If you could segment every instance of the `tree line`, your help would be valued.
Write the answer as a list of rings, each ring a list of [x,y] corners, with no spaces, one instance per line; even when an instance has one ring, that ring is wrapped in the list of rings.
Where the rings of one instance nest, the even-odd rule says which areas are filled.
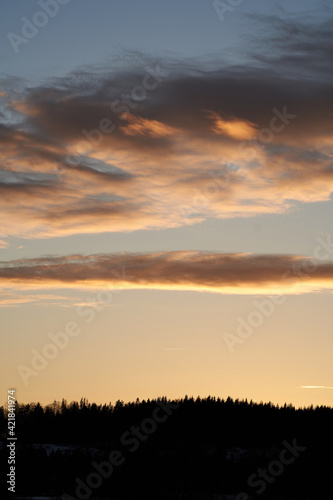
[[[17,493],[28,495],[53,495],[60,498],[65,492],[76,498],[77,477],[83,482],[92,470],[92,463],[98,464],[108,459],[113,449],[123,458],[110,477],[106,478],[92,496],[111,499],[159,498],[164,499],[180,498],[197,499],[217,495],[246,493],[249,498],[323,498],[331,493],[330,479],[332,467],[333,433],[332,428],[333,408],[326,406],[296,408],[290,404],[279,405],[228,398],[186,397],[171,401],[165,397],[129,402],[119,401],[101,405],[90,403],[86,398],[68,403],[65,399],[44,406],[39,403],[24,404],[16,403],[16,431],[18,451]],[[285,443],[296,443],[304,452],[290,465],[283,466],[283,471],[265,485],[265,493],[260,495],[249,483],[249,478],[261,470],[270,470],[271,464],[281,456]],[[2,470],[6,470],[7,451],[5,446],[7,422],[6,407],[0,407],[0,427],[2,446],[0,453]]]

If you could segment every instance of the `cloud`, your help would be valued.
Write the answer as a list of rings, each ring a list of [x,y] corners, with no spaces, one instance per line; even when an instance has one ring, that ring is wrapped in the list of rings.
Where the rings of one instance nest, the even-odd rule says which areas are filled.
[[[234,139],[239,140],[253,140],[256,138],[257,130],[255,124],[242,120],[236,118],[232,119],[225,119],[218,114],[208,110],[207,114],[214,122],[212,129],[216,134],[226,135]]]
[[[156,120],[150,120],[139,117],[130,114],[126,117],[123,116],[123,119],[127,121],[128,125],[121,127],[125,134],[130,136],[141,135],[143,136],[146,135],[153,137],[163,137],[177,133],[177,129],[166,125]]]
[[[4,240],[0,240],[0,249],[3,249],[8,247],[9,246],[9,242]]]
[[[61,288],[85,288],[96,289],[100,288],[182,290],[235,294],[268,294],[273,293],[293,294],[332,290],[333,280],[333,262],[318,262],[308,257],[289,255],[265,255],[208,253],[188,251],[169,252],[144,254],[100,254],[87,256],[79,255],[72,255],[64,257],[47,257],[31,259],[20,259],[9,262],[2,262],[0,269],[0,284],[5,287],[11,286],[26,289]]]
[[[25,291],[17,291],[19,290],[12,291],[7,288],[3,288],[1,292],[1,298],[0,307],[16,307],[21,306],[24,304],[28,304],[48,306],[67,307],[71,307],[76,306],[78,301],[80,300],[79,297],[68,296],[64,295],[59,295],[47,293],[42,293],[38,294]]]
[[[2,153],[0,165],[0,206],[3,216],[0,223],[0,236],[46,237],[80,233],[90,233],[178,227],[203,221],[209,218],[251,217],[260,214],[279,214],[294,208],[299,203],[328,202],[333,191],[333,100],[328,72],[332,72],[331,48],[328,44],[328,20],[311,26],[304,20],[260,17],[256,19],[264,31],[271,26],[270,35],[258,39],[262,50],[250,52],[255,46],[252,39],[246,65],[230,67],[220,61],[181,62],[166,58],[161,65],[143,62],[142,67],[130,66],[125,71],[117,66],[112,72],[100,68],[91,78],[92,71],[88,68],[34,87],[26,87],[20,95],[10,93],[10,81],[4,80],[1,90],[6,93],[5,113],[8,119],[0,126]],[[134,91],[149,81],[149,89],[138,100]],[[291,67],[305,69],[308,76],[300,81],[300,76],[289,71]],[[271,64],[267,54],[271,48],[276,64]],[[237,166],[233,171],[227,170],[230,163]],[[157,81],[151,74],[164,74]],[[295,64],[297,58],[307,65]]]
[[[298,12],[293,15],[280,7],[278,12],[273,17],[264,14],[248,15],[256,24],[257,41],[251,36],[250,47],[255,47],[255,51],[248,51],[253,63],[258,62],[264,67],[277,68],[292,77],[297,75],[307,79],[318,80],[330,79],[333,73],[331,34],[332,9],[326,5],[326,12],[319,9],[308,11],[304,9],[302,13]],[[265,43],[262,43],[262,37],[265,37]]]
[[[333,389],[333,387],[329,386],[300,386],[301,388],[310,389]]]

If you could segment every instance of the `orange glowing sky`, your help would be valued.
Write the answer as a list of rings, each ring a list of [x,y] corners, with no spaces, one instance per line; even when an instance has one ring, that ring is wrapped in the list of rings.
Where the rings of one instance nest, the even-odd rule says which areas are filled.
[[[333,403],[332,337],[330,322],[333,276],[332,196],[333,190],[333,108],[331,86],[332,60],[329,46],[331,14],[313,0],[282,0],[279,7],[254,0],[235,7],[223,24],[213,6],[202,3],[146,1],[141,11],[135,4],[130,19],[123,3],[92,4],[83,0],[80,6],[68,5],[37,36],[16,48],[8,35],[4,49],[4,76],[0,82],[0,139],[1,143],[0,186],[0,275],[3,340],[1,367],[2,393],[15,386],[19,402],[87,399],[99,402],[163,396],[227,396],[301,405]],[[34,15],[34,6],[22,4],[6,5],[0,24],[5,33],[20,32],[20,18]]]

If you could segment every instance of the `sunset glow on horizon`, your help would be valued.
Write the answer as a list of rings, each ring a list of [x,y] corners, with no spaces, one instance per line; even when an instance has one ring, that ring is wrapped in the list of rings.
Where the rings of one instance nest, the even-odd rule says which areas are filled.
[[[333,406],[332,332],[333,250],[332,212],[333,194],[333,124],[331,29],[333,6],[311,0],[243,1],[222,16],[213,2],[144,0],[143,5],[129,2],[75,0],[59,4],[59,11],[31,34],[39,3],[12,1],[2,7],[2,76],[0,82],[1,197],[0,248],[0,272],[2,328],[2,400],[11,386],[16,388],[19,403],[88,399],[100,403],[159,397],[211,396],[307,406],[311,404]]]

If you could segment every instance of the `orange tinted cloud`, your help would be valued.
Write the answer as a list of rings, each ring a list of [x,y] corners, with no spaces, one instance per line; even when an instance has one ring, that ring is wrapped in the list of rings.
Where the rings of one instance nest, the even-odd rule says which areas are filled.
[[[105,74],[81,88],[79,81],[73,86],[73,77],[64,78],[50,85],[28,89],[19,100],[8,101],[9,119],[0,126],[2,157],[0,172],[0,236],[46,237],[80,233],[90,233],[178,227],[203,221],[210,217],[222,218],[254,216],[260,214],[283,213],[298,202],[308,203],[329,200],[333,187],[332,151],[333,127],[331,118],[333,103],[330,86],[324,82],[304,84],[300,95],[298,82],[259,73],[256,78],[245,68],[234,73],[221,69],[196,75],[185,67],[182,74],[176,64],[168,81],[128,112],[116,113],[111,111],[111,103],[120,96],[114,89],[123,89],[143,78],[137,70],[129,71],[125,78],[123,73]],[[110,119],[114,125],[113,131],[101,131],[100,124]],[[228,171],[230,164],[236,167]]]
[[[130,114],[126,117],[127,118],[123,117],[129,124],[121,128],[126,135],[148,135],[154,137],[163,137],[177,133],[177,129],[169,126],[160,122],[156,120],[150,120],[139,117],[132,114]]]
[[[9,245],[9,243],[8,242],[4,240],[0,240],[0,249],[3,249],[8,247]]]
[[[208,112],[207,114],[214,122],[212,129],[216,134],[220,134],[229,136],[234,139],[239,140],[250,140],[256,138],[257,129],[256,125],[247,121],[235,118],[227,120],[222,117],[218,114],[213,112]]]
[[[333,284],[333,262],[319,263],[307,257],[287,255],[221,254],[188,251],[143,254],[102,254],[86,256],[77,255],[18,260],[2,264],[0,270],[0,284],[7,287],[11,285],[26,288],[62,288],[66,287],[77,288],[103,288],[187,290],[192,291],[209,291],[217,293],[242,294],[281,293],[290,294],[332,290]]]

